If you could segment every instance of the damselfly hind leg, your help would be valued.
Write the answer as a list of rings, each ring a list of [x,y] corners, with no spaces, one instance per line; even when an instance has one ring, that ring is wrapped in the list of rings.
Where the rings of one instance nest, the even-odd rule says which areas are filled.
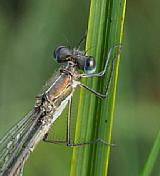
[[[46,142],[54,144],[62,144],[70,147],[74,147],[78,146],[76,147],[81,146],[90,145],[94,144],[101,143],[105,145],[109,146],[113,147],[111,146],[117,146],[115,144],[109,143],[108,143],[104,140],[100,138],[97,138],[97,139],[86,142],[87,141],[78,143],[72,142],[73,143],[69,142],[69,144],[67,141],[59,140],[52,140],[48,139],[48,135],[46,135],[43,140]]]
[[[49,139],[48,134],[49,133],[45,134],[45,135],[43,139],[43,141],[50,143],[59,144],[66,144],[68,146],[72,145],[71,144],[71,138],[70,140],[71,136],[70,138],[71,130],[71,114],[72,108],[71,110],[72,106],[72,96],[68,101],[68,112],[67,121],[66,140],[53,140]]]
[[[94,144],[101,143],[108,146],[115,146],[114,144],[110,144],[108,143],[104,140],[100,138],[98,138],[94,140],[87,141],[81,142],[76,142],[72,141],[71,143],[71,136],[70,138],[71,128],[71,119],[72,103],[72,97],[68,102],[68,106],[69,106],[68,110],[67,123],[66,140],[57,140],[49,139],[48,135],[49,137],[48,133],[46,133],[43,139],[43,141],[54,144],[61,144],[72,147],[88,145]]]
[[[71,140],[70,142],[71,127],[71,112],[72,108],[71,110],[72,106],[72,96],[71,98],[68,102],[68,111],[67,122],[67,126],[66,139],[66,143],[67,145],[70,144]]]

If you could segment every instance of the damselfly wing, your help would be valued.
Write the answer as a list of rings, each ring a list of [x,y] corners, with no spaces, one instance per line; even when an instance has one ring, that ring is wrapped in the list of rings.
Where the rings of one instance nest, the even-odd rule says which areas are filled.
[[[54,55],[57,61],[61,65],[56,75],[52,77],[47,85],[46,89],[36,97],[36,101],[34,106],[32,110],[24,117],[10,130],[6,134],[0,141],[0,176],[16,176],[22,174],[23,166],[30,153],[31,153],[40,140],[42,140],[54,143],[64,143],[69,146],[77,146],[85,144],[90,144],[90,142],[79,143],[77,144],[71,142],[71,113],[72,97],[75,90],[78,85],[94,94],[101,99],[106,98],[110,81],[112,74],[110,74],[110,78],[107,84],[106,89],[104,93],[97,92],[97,91],[90,88],[86,85],[80,82],[81,77],[100,77],[104,75],[108,67],[111,54],[113,48],[109,50],[108,54],[104,68],[101,72],[95,73],[96,67],[95,61],[93,57],[85,55],[87,53],[74,49],[72,49],[62,46],[56,48]],[[65,141],[61,140],[56,140],[58,141],[48,139],[48,132],[52,125],[58,118],[64,110],[68,104],[69,105],[66,129],[66,137]],[[115,58],[117,58],[119,51],[111,61],[111,68],[113,68]],[[96,139],[93,143],[97,143],[99,141],[105,144],[107,144],[105,141]],[[114,49],[118,47],[116,46]]]

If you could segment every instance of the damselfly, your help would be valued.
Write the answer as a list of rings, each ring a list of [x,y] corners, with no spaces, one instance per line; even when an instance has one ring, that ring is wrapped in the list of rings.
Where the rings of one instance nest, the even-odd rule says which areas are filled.
[[[107,97],[108,89],[112,75],[112,71],[114,64],[114,62],[120,52],[118,52],[111,61],[112,68],[110,76],[104,93],[101,93],[95,90],[80,82],[80,79],[83,77],[91,78],[92,77],[100,77],[104,75],[107,69],[111,55],[112,50],[119,47],[116,46],[109,50],[106,60],[105,65],[103,70],[95,74],[96,66],[95,60],[92,56],[87,56],[86,53],[75,49],[70,49],[64,46],[60,46],[55,49],[54,54],[55,59],[61,65],[59,70],[55,76],[51,78],[49,84],[48,88],[36,97],[36,101],[34,106],[32,110],[10,130],[6,134],[0,141],[0,176],[16,176],[22,174],[23,166],[29,155],[33,150],[40,140],[56,143],[61,143],[65,141],[49,141],[47,138],[47,134],[51,126],[56,120],[60,115],[66,106],[69,105],[69,108],[67,122],[67,136],[65,142],[67,146],[76,146],[93,143],[101,142],[107,144],[104,140],[98,139],[94,141],[76,144],[70,142],[70,127],[71,105],[72,97],[73,93],[77,86],[79,86],[86,89],[98,97],[103,99]]]

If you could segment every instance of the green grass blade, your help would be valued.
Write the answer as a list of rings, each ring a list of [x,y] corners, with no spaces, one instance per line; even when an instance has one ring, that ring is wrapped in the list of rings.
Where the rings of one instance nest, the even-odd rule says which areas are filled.
[[[98,71],[103,69],[107,54],[108,49],[116,45],[121,43],[125,10],[126,0],[91,0],[90,9],[90,14],[89,19],[87,40],[86,45],[86,50],[88,51],[88,55],[94,56],[96,58],[97,68]],[[114,106],[118,73],[119,58],[118,57],[115,63],[113,75],[111,83],[109,89],[108,96],[106,100],[102,100],[98,99],[93,95],[85,90],[80,90],[80,96],[77,121],[76,128],[75,141],[79,141],[76,139],[82,139],[85,141],[89,141],[92,139],[101,138],[110,143],[111,139],[111,133],[112,127]],[[76,176],[95,175],[100,176],[107,175],[110,147],[100,143],[96,145],[88,145],[81,147],[75,147],[73,150],[72,162],[70,176]],[[88,85],[90,87],[101,92],[104,91],[109,75],[111,67],[109,67],[106,75],[102,78],[93,78],[83,79],[83,83]],[[112,54],[111,61],[117,51],[118,50],[114,50]]]
[[[141,176],[150,176],[155,162],[159,154],[160,150],[160,131],[159,131],[155,141],[152,148],[147,160],[146,161],[145,166],[144,164],[144,168],[141,174]]]

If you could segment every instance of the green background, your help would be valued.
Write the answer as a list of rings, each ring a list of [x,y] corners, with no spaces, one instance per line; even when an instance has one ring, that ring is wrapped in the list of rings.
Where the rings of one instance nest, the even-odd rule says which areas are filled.
[[[52,56],[54,48],[60,45],[75,47],[87,28],[89,9],[89,1],[81,0],[57,0],[48,0],[44,1],[28,0],[1,0],[0,3],[0,137],[32,108],[34,102],[34,98],[46,81],[59,66],[53,61]],[[109,166],[109,175],[115,176],[119,175],[128,176],[135,176],[139,174],[142,169],[160,127],[160,70],[159,47],[160,40],[159,33],[160,29],[159,16],[159,12],[160,2],[155,0],[153,1],[134,1],[128,0],[127,4],[123,40],[123,51],[121,57],[120,68],[116,99],[116,107],[114,117],[113,137],[112,140],[117,146],[111,149],[111,154]],[[64,146],[54,145],[48,144],[41,142],[29,158],[25,166],[24,175],[29,176],[53,175],[57,176],[61,175],[68,176],[70,168],[71,156],[72,149]],[[160,175],[160,156],[153,170],[152,175]],[[66,111],[62,116],[66,117]]]

